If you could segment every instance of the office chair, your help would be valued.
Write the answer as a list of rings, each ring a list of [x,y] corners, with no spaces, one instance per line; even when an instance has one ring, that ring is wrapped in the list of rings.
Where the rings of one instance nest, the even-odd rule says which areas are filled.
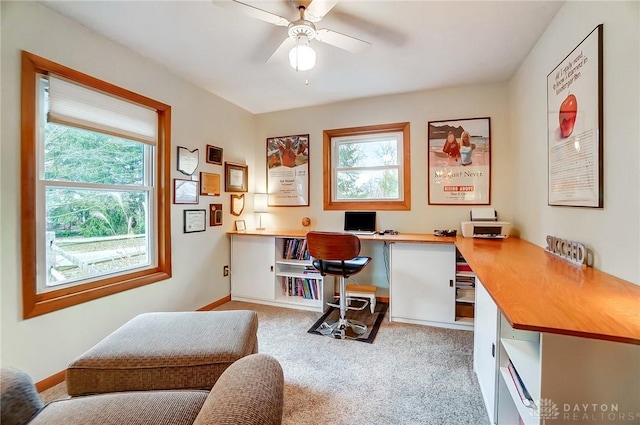
[[[353,234],[325,232],[309,232],[306,237],[309,253],[312,258],[312,263],[322,276],[330,275],[339,277],[339,304],[328,303],[328,305],[340,308],[340,318],[321,333],[338,339],[355,338],[367,332],[367,327],[364,323],[354,320],[347,320],[346,315],[346,310],[362,310],[367,307],[369,301],[358,299],[347,299],[346,292],[346,278],[358,273],[370,262],[371,257],[359,256],[361,245],[359,238]],[[356,307],[350,306],[351,301],[359,301],[363,305]]]

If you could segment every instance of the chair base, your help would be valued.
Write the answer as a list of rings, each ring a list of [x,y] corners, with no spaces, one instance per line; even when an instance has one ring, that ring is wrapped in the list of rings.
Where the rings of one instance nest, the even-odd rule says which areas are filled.
[[[354,310],[361,311],[365,309],[369,305],[369,301],[365,299],[353,297],[347,297],[345,300],[346,306],[346,310]],[[326,305],[337,308],[340,308],[340,296],[335,296],[333,302],[327,302]],[[352,302],[360,303],[360,305],[356,306],[351,305]],[[334,302],[338,301],[338,303]],[[373,309],[372,312],[373,314]]]
[[[367,325],[362,322],[356,320],[340,319],[332,323],[324,322],[318,330],[322,335],[336,339],[355,339],[360,337],[367,332]]]

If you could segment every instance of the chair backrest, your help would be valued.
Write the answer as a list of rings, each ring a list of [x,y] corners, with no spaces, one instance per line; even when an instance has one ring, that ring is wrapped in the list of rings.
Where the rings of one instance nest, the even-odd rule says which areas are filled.
[[[361,246],[359,238],[353,234],[330,232],[309,232],[306,237],[309,254],[316,259],[325,260],[350,260],[358,256],[360,252]]]

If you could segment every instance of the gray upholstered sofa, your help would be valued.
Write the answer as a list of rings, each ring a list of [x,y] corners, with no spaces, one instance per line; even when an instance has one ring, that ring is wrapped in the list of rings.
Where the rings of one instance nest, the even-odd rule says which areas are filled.
[[[262,425],[281,424],[283,408],[284,380],[281,366],[274,358],[264,354],[252,354],[235,362],[224,371],[211,390],[131,391],[76,397],[52,402],[44,405],[29,376],[17,369],[3,368],[1,374],[0,424],[5,425],[29,425],[52,424],[75,425],[218,425]]]

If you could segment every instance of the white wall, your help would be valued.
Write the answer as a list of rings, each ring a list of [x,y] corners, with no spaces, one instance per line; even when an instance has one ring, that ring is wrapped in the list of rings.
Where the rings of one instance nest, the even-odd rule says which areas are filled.
[[[225,232],[231,230],[233,221],[229,212],[229,194],[218,197],[200,197],[200,205],[172,206],[172,244],[173,278],[27,320],[22,320],[21,308],[20,229],[19,157],[20,146],[20,50],[25,50],[165,103],[172,106],[172,178],[185,178],[176,169],[175,154],[177,146],[200,149],[200,165],[197,170],[224,174],[223,167],[205,163],[204,150],[207,143],[223,147],[225,160],[243,162],[248,158],[250,171],[253,167],[253,141],[255,116],[178,78],[146,59],[97,35],[35,2],[1,2],[2,77],[1,182],[0,230],[2,234],[0,268],[2,350],[1,364],[23,369],[38,381],[65,369],[70,361],[117,327],[138,313],[149,311],[194,310],[230,294],[229,278],[222,278],[222,267],[229,262],[229,240]],[[204,233],[182,234],[182,210],[189,208],[208,208],[210,203],[224,203],[223,227],[208,227]]]
[[[411,146],[411,211],[378,211],[378,229],[392,229],[408,233],[432,233],[434,229],[453,228],[460,229],[460,222],[469,219],[470,206],[428,206],[427,165],[427,122],[432,121],[465,118],[491,117],[491,206],[497,210],[501,219],[512,220],[512,205],[510,201],[511,185],[510,178],[511,172],[507,84],[492,84],[369,98],[295,110],[257,115],[257,133],[255,187],[259,190],[266,190],[266,161],[260,162],[259,158],[265,158],[266,138],[309,133],[310,141],[310,207],[271,207],[262,222],[267,228],[292,229],[303,229],[300,218],[307,216],[312,218],[312,230],[341,230],[343,223],[343,211],[323,211],[323,130],[410,121]],[[383,262],[382,244],[363,243],[362,253],[377,260],[351,280],[364,284],[374,284],[382,288],[388,288],[387,266]],[[384,289],[380,294],[387,295]]]
[[[513,205],[515,224],[520,230],[523,238],[541,246],[545,245],[545,236],[549,234],[584,243],[595,251],[595,267],[640,285],[640,17],[640,2],[566,2],[510,83],[509,103],[512,111],[512,128],[514,180]],[[597,25],[603,23],[604,59],[604,131],[602,135],[604,150],[604,209],[559,207],[547,206],[547,152],[546,77]]]
[[[386,96],[350,101],[315,107],[257,115],[257,139],[262,140],[255,148],[256,168],[256,188],[266,189],[266,165],[257,159],[265,156],[265,138],[310,133],[310,207],[271,207],[267,225],[276,228],[302,228],[300,221],[303,216],[309,216],[312,220],[312,228],[319,230],[340,230],[343,223],[343,211],[323,211],[323,160],[322,156],[323,130],[409,121],[411,142],[411,211],[378,211],[378,228],[383,229],[395,229],[401,232],[432,233],[434,229],[449,228],[460,228],[460,222],[469,219],[470,206],[429,206],[427,195],[427,121],[466,118],[491,117],[491,206],[497,210],[501,219],[510,220],[512,216],[512,206],[510,200],[511,182],[508,95],[507,84],[492,84]]]

